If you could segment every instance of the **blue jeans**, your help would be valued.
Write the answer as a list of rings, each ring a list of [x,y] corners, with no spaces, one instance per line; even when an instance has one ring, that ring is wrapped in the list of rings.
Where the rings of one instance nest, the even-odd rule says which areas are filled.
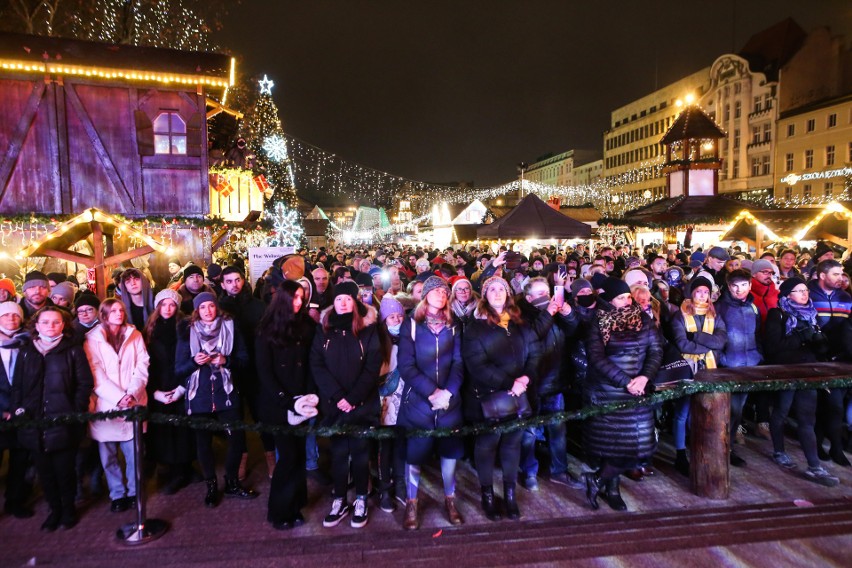
[[[315,433],[310,433],[305,436],[306,454],[306,462],[305,469],[308,471],[313,471],[319,468],[318,462],[319,456],[319,452],[317,444],[317,438]],[[315,426],[316,419],[314,417],[308,421],[311,426]]]
[[[686,396],[674,401],[674,417],[673,426],[674,446],[676,450],[686,450],[686,432],[690,414],[690,406],[691,396]]]
[[[543,429],[549,447],[551,462],[550,471],[551,475],[566,473],[568,469],[567,456],[566,424],[563,422],[542,427],[531,427],[524,430],[521,442],[521,457],[520,468],[522,473],[525,477],[534,476],[538,473],[538,461],[535,456],[535,441],[539,439]],[[565,410],[563,393],[541,397],[540,402],[541,414],[545,415]]]
[[[116,442],[99,442],[99,452],[107,483],[111,500],[136,496],[136,474],[133,448],[134,442],[132,439],[128,441]],[[126,467],[124,472],[117,457],[119,449],[124,456]],[[124,480],[126,470],[126,488]]]

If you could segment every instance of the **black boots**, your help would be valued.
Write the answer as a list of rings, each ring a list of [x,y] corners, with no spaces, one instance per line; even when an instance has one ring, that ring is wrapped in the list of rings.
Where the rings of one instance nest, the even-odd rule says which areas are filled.
[[[251,489],[242,486],[238,478],[231,478],[225,477],[225,484],[224,495],[227,497],[231,497],[243,499],[253,499],[257,497],[258,493]]]
[[[217,506],[219,502],[218,484],[216,478],[206,480],[207,492],[204,501],[205,506],[212,508]]]
[[[587,472],[583,474],[586,485],[586,497],[588,502],[593,510],[597,510],[599,507],[597,500],[600,493],[603,488],[602,481],[595,472]]]
[[[620,475],[614,478],[606,481],[605,484],[606,491],[605,498],[611,508],[616,511],[627,511],[627,506],[620,494]]]
[[[518,520],[521,516],[518,506],[516,502],[515,493],[516,483],[504,483],[504,499],[506,508],[507,518],[511,520]]]
[[[481,504],[486,517],[487,518],[492,521],[500,521],[501,515],[496,506],[493,490],[493,486],[481,486]]]
[[[687,458],[685,449],[676,450],[676,457],[674,462],[674,466],[676,470],[681,474],[688,477],[689,475],[689,462]]]

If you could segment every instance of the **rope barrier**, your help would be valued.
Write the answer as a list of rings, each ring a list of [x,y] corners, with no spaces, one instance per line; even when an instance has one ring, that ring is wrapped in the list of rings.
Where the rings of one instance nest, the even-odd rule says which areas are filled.
[[[592,417],[644,406],[652,406],[670,400],[698,393],[750,392],[852,387],[852,377],[819,380],[792,380],[788,379],[768,382],[712,382],[692,381],[659,390],[653,394],[622,402],[588,406],[576,410],[558,412],[498,423],[485,423],[469,424],[456,428],[420,429],[405,429],[406,437],[444,437],[473,435],[488,432],[507,432],[532,426],[554,425],[564,422],[582,420]],[[400,427],[343,425],[331,426],[311,426],[306,423],[296,426],[235,421],[224,423],[207,417],[153,413],[146,407],[139,406],[130,409],[95,413],[69,413],[50,418],[32,419],[25,417],[13,417],[7,421],[0,421],[0,431],[25,428],[47,428],[58,425],[81,424],[93,421],[123,418],[129,420],[140,417],[150,423],[163,424],[215,431],[228,431],[239,430],[279,434],[284,433],[302,436],[313,434],[322,437],[345,435],[380,439],[397,437],[400,433]]]

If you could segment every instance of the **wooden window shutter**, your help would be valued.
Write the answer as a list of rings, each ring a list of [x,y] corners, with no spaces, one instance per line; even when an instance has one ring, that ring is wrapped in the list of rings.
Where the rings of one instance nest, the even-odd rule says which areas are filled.
[[[145,112],[141,110],[135,110],[134,114],[138,151],[141,156],[151,156],[155,154],[153,127],[152,123]]]
[[[205,120],[201,113],[194,113],[189,119],[187,123],[187,156],[201,156],[204,150],[203,145],[203,133],[202,129],[205,128]]]

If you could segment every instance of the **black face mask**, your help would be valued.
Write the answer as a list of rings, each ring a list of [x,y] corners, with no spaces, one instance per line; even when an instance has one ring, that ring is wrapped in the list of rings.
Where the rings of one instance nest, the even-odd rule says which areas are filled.
[[[596,301],[596,297],[593,293],[588,295],[582,295],[575,298],[577,305],[587,308],[594,304]]]

